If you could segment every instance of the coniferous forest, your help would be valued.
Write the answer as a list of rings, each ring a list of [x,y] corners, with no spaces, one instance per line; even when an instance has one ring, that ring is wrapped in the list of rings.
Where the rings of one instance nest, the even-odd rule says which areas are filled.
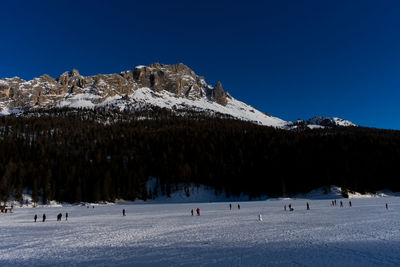
[[[162,193],[168,196],[177,184],[196,185],[205,185],[228,195],[248,194],[253,198],[261,195],[278,196],[304,193],[316,188],[331,185],[341,186],[348,190],[360,192],[373,192],[383,189],[400,191],[400,180],[398,167],[400,162],[400,131],[385,130],[357,127],[343,127],[311,130],[306,128],[291,131],[256,125],[252,123],[225,118],[204,116],[191,111],[184,116],[161,109],[131,112],[118,112],[105,109],[81,110],[56,109],[51,111],[28,113],[23,116],[0,116],[0,198],[4,201],[10,198],[22,199],[22,190],[30,190],[34,201],[41,199],[45,202],[52,200],[70,202],[128,200],[153,198],[156,193],[145,187],[149,177],[156,177]]]

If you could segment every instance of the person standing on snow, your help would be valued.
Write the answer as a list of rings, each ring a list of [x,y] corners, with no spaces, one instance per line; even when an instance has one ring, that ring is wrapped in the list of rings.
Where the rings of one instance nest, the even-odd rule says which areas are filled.
[[[122,210],[123,216],[126,216],[125,209]]]
[[[34,218],[34,222],[38,221],[37,220],[37,214],[35,214]]]
[[[307,210],[311,210],[310,209],[308,201],[306,205],[307,206]]]
[[[229,204],[230,211],[232,208],[232,204]]]
[[[191,214],[193,217],[194,213],[193,209],[191,209],[191,210]]]
[[[200,209],[198,207],[196,210],[198,216],[200,216]]]
[[[65,215],[66,219],[67,222],[68,219],[68,211]]]
[[[46,215],[44,213],[42,217],[42,222],[45,222],[46,218]]]
[[[238,208],[240,211],[240,204],[238,204]]]

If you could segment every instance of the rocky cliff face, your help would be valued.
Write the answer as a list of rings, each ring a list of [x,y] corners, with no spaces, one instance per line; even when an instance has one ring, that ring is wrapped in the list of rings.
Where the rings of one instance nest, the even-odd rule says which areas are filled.
[[[25,81],[17,77],[0,79],[0,101],[9,108],[24,108],[46,106],[56,106],[65,98],[84,93],[90,93],[96,98],[98,103],[116,95],[128,95],[133,93],[140,88],[149,88],[155,92],[167,91],[178,97],[197,99],[208,96],[208,100],[213,101],[223,106],[227,105],[225,92],[222,90],[222,86],[219,82],[215,88],[207,84],[204,78],[197,75],[188,67],[181,63],[174,65],[163,65],[158,63],[154,63],[149,66],[139,66],[132,70],[126,71],[119,74],[113,74],[89,76],[81,76],[77,69],[62,74],[58,78],[54,79],[47,75],[42,76],[29,81]]]

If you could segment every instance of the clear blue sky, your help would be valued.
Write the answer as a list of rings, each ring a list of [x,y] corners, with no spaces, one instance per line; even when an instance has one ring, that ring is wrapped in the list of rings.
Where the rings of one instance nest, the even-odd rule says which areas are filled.
[[[286,120],[304,119],[317,115],[342,117],[363,126],[382,128],[400,129],[400,1],[356,1],[302,1],[298,0],[260,1],[108,1],[52,1],[0,1],[0,77],[19,76],[27,80],[46,73],[55,78],[63,72],[75,68],[83,75],[118,72],[130,69],[137,65],[146,65],[156,62],[167,64],[184,63],[213,85],[220,79],[224,88],[238,99]]]

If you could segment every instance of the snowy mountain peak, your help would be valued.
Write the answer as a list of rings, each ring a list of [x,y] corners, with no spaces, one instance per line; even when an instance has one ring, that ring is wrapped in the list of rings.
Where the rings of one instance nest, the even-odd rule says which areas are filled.
[[[0,79],[0,114],[7,115],[24,110],[37,109],[50,109],[56,107],[85,108],[94,108],[104,106],[126,110],[131,110],[147,108],[153,106],[181,111],[192,110],[214,116],[227,115],[237,119],[249,121],[262,125],[281,127],[286,126],[286,121],[266,115],[246,104],[235,99],[223,89],[222,83],[218,82],[215,86],[209,85],[202,76],[198,76],[194,71],[184,64],[166,65],[158,63],[154,63],[148,66],[138,66],[131,70],[124,71],[118,74],[100,74],[92,76],[82,76],[76,69],[65,72],[55,79],[46,74],[29,81],[25,81],[19,78],[7,79]]]
[[[299,119],[293,122],[288,122],[288,127],[292,129],[294,128],[303,127],[307,127],[311,129],[319,128],[332,127],[343,127],[356,126],[355,124],[350,121],[335,117],[322,117],[316,116],[312,118],[307,120],[303,120]]]
[[[311,124],[325,126],[356,126],[355,124],[350,121],[335,117],[317,117],[317,116],[307,120],[308,125],[309,124]]]

